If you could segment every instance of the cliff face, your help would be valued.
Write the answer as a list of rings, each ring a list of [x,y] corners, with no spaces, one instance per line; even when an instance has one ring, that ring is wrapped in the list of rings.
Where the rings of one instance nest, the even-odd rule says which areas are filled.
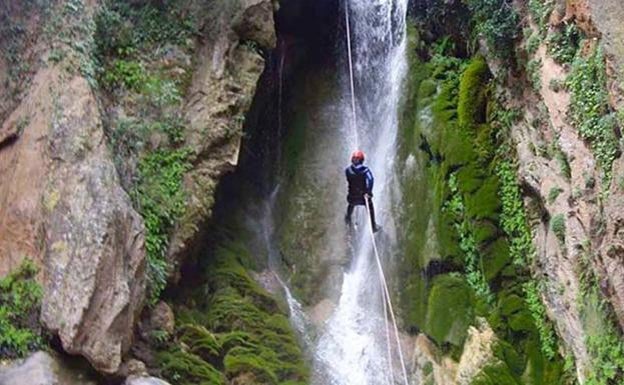
[[[430,337],[457,366],[439,358],[440,351],[429,354],[436,383],[498,383],[505,377],[522,383],[561,383],[578,382],[593,384],[620,383],[622,376],[621,355],[622,302],[621,217],[622,188],[621,125],[622,27],[614,21],[624,10],[619,2],[566,1],[546,2],[535,0],[523,2],[473,0],[465,2],[414,1],[413,7],[417,34],[414,41],[413,88],[406,117],[405,162],[425,171],[410,171],[416,182],[403,181],[408,202],[426,201],[408,210],[406,218],[413,218],[406,235],[406,266],[417,266],[416,273],[402,272],[406,290],[399,293],[408,325]],[[482,325],[483,319],[494,331],[493,355],[476,366],[482,367],[467,377],[459,375],[466,358],[482,357],[483,346],[471,344],[477,334],[467,325]],[[447,323],[450,299],[467,291],[474,293],[475,304],[466,306]],[[449,23],[474,30],[479,38],[477,46],[463,45],[467,36],[448,28]],[[466,274],[467,288],[447,277],[459,268]],[[417,358],[424,359],[432,349],[421,338]],[[508,355],[511,351],[521,359],[512,364]],[[525,204],[518,208],[513,202],[521,198]],[[529,369],[540,364],[541,375]],[[503,15],[496,12],[501,7],[510,10]],[[523,372],[512,367],[527,364]],[[482,300],[489,303],[484,314]],[[470,14],[470,20],[457,16]],[[477,63],[484,58],[485,68]]]
[[[3,29],[0,74],[4,85],[0,97],[0,275],[4,276],[28,258],[40,266],[39,280],[43,287],[41,320],[51,333],[59,336],[64,351],[85,356],[99,372],[116,373],[133,340],[134,327],[148,296],[154,303],[170,277],[201,236],[199,228],[210,217],[214,191],[220,177],[236,164],[244,114],[248,108],[264,65],[263,57],[275,44],[273,4],[267,0],[184,2],[166,4],[143,2],[104,2],[75,0],[59,2],[11,2],[2,8]]]

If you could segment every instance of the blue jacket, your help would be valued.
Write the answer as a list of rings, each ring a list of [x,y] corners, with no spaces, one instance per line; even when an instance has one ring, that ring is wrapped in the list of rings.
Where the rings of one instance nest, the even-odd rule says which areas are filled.
[[[364,205],[364,193],[372,196],[372,192],[374,183],[374,178],[372,173],[368,167],[362,164],[357,165],[353,164],[345,169],[346,178],[348,183],[348,192],[347,199],[350,204],[360,205]]]

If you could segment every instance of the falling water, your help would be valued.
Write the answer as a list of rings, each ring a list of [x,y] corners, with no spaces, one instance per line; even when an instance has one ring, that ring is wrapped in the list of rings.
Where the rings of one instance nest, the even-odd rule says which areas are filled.
[[[350,0],[349,5],[354,68],[357,127],[347,121],[343,129],[349,148],[344,149],[345,154],[356,148],[362,148],[367,154],[368,163],[375,175],[375,203],[379,221],[384,227],[382,254],[387,257],[392,254],[394,241],[394,219],[390,214],[394,201],[396,140],[398,128],[398,110],[401,94],[401,85],[407,69],[405,53],[405,26],[406,0]],[[345,272],[339,302],[333,314],[327,321],[316,346],[314,384],[340,385],[391,384],[391,372],[395,371],[394,382],[402,383],[397,366],[396,345],[393,341],[394,358],[389,362],[386,347],[387,339],[381,287],[379,283],[379,273],[373,259],[371,239],[368,232],[360,228],[352,239],[354,251],[350,268]],[[345,80],[344,94],[346,117],[350,110],[350,88]],[[365,219],[360,218],[360,223],[366,223]]]
[[[398,110],[401,97],[401,85],[407,69],[405,50],[405,20],[407,0],[348,0],[349,19],[353,70],[353,86],[349,77],[346,40],[344,48],[344,74],[340,82],[340,109],[330,111],[336,122],[336,130],[326,130],[332,136],[312,158],[320,165],[335,167],[335,163],[329,159],[347,159],[352,150],[359,148],[366,152],[368,164],[375,174],[374,200],[379,223],[383,225],[383,233],[376,235],[382,258],[387,262],[394,256],[395,238],[395,227],[392,209],[397,204],[395,159],[398,127]],[[292,296],[287,285],[280,277],[281,259],[275,238],[274,209],[278,186],[267,201],[260,226],[253,226],[261,230],[268,254],[268,265],[284,289],[286,299],[290,307],[292,323],[300,333],[313,361],[312,383],[316,385],[359,385],[404,384],[398,359],[398,347],[395,339],[390,340],[391,356],[388,356],[388,319],[385,313],[378,269],[374,259],[372,243],[364,208],[356,210],[356,222],[360,224],[350,235],[350,248],[342,247],[345,242],[338,228],[342,219],[330,223],[323,242],[327,247],[322,252],[338,254],[349,248],[351,262],[344,272],[338,301],[333,313],[315,333],[301,306]],[[344,189],[344,180],[331,177],[324,192],[331,195]],[[281,115],[282,101],[283,51],[279,66],[278,113]],[[350,99],[353,88],[355,100]],[[281,116],[277,121],[282,124]]]

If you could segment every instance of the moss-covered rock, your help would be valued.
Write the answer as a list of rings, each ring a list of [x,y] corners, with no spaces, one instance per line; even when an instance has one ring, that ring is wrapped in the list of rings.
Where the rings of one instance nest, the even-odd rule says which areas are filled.
[[[407,170],[402,184],[405,207],[405,250],[398,276],[406,289],[400,293],[402,315],[409,329],[425,332],[452,357],[457,358],[462,351],[467,330],[477,316],[485,317],[496,334],[497,342],[493,349],[494,359],[474,379],[473,384],[528,384],[565,383],[570,379],[563,374],[561,357],[548,356],[541,350],[542,338],[523,287],[530,278],[526,264],[517,264],[518,254],[530,259],[530,241],[519,190],[512,170],[513,158],[501,133],[515,118],[515,113],[503,111],[490,82],[491,74],[484,58],[478,57],[469,60],[444,56],[436,51],[420,57],[414,53],[410,58],[412,69],[402,127],[401,155],[406,163],[415,159],[415,167]]]
[[[483,57],[479,56],[471,60],[466,70],[461,74],[459,98],[457,106],[458,120],[461,127],[473,129],[478,124],[486,123],[487,91],[486,85],[490,77],[488,65]]]
[[[467,330],[474,320],[474,298],[471,289],[463,278],[453,275],[441,275],[436,278],[432,286],[429,296],[428,310],[425,331],[429,335],[440,344],[449,343],[456,346],[462,346],[467,334]]]
[[[206,283],[201,287],[190,291],[194,308],[190,310],[181,304],[178,310],[178,327],[176,343],[157,354],[166,379],[182,384],[217,384],[234,381],[238,383],[263,384],[306,383],[309,373],[303,359],[303,355],[289,322],[287,313],[283,310],[283,306],[260,287],[250,276],[244,265],[249,265],[249,252],[239,243],[224,240],[206,267]]]

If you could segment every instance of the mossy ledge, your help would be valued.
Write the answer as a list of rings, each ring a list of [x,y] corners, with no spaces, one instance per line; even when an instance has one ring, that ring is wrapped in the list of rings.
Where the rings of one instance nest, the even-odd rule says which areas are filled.
[[[289,322],[287,313],[279,303],[253,280],[245,266],[249,266],[252,258],[245,246],[230,239],[223,239],[205,267],[205,283],[180,295],[185,300],[176,308],[177,322],[176,338],[174,342],[163,348],[156,354],[164,377],[174,383],[181,385],[234,383],[239,384],[307,384],[309,374],[303,355]]]
[[[516,177],[515,158],[507,132],[519,116],[519,112],[505,107],[505,97],[499,92],[487,63],[481,56],[467,57],[454,48],[448,37],[442,37],[426,51],[410,51],[411,77],[402,121],[401,156],[406,165],[412,157],[421,167],[413,167],[402,183],[405,201],[410,202],[402,212],[407,224],[403,235],[404,254],[399,277],[401,287],[407,287],[399,295],[403,319],[408,330],[427,334],[440,348],[444,355],[458,361],[463,353],[469,327],[484,319],[497,336],[491,359],[472,380],[472,384],[568,384],[573,382],[549,325],[539,306],[530,306],[540,299],[534,291],[532,297],[525,292],[528,284],[538,287],[527,266],[531,258],[530,235]],[[412,47],[423,47],[415,32],[411,31],[410,42]]]

